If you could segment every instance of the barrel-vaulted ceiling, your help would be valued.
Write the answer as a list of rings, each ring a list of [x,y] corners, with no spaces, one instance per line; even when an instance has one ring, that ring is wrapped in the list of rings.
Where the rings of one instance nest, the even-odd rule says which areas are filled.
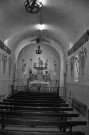
[[[43,4],[42,12],[42,23],[46,26],[42,32],[41,30],[41,34],[44,36],[46,36],[54,39],[61,45],[65,52],[66,51],[69,49],[70,42],[74,44],[89,27],[89,0],[41,0]],[[27,13],[24,6],[24,1],[26,0],[0,0],[0,40],[5,41],[7,41],[7,46],[9,46],[11,48],[16,48],[20,42],[21,42],[25,39],[31,37],[29,36],[34,36],[40,33],[38,31],[35,25],[39,24],[39,13],[33,14]]]

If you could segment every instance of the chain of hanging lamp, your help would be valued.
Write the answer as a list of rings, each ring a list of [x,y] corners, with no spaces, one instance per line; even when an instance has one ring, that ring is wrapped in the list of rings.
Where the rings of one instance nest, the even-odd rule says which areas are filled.
[[[26,9],[27,12],[32,13],[38,13],[39,11],[39,24],[42,25],[42,20],[41,9],[43,6],[42,2],[41,2],[38,0],[26,0],[24,3],[24,5]],[[41,53],[42,51],[40,49],[41,35],[39,29],[38,31],[39,35],[36,40],[37,43],[39,44],[38,49],[38,53]]]
[[[42,16],[41,9],[43,6],[42,2],[41,2],[38,0],[26,0],[24,3],[24,5],[26,9],[27,12],[30,13],[40,13],[38,14],[39,16],[39,24],[42,25]],[[38,53],[39,56],[39,61],[40,59],[40,53],[41,55],[42,51],[40,47],[41,37],[40,30],[38,30],[39,35],[36,39],[36,41],[38,45],[38,47],[36,51],[35,51],[37,55]]]

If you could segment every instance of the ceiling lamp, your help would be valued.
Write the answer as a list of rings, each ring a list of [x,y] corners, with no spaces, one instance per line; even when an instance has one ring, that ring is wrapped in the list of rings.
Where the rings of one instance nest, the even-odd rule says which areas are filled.
[[[38,1],[40,0],[27,0],[24,2],[24,6],[25,6],[27,12],[32,13],[38,13],[43,5],[41,4],[43,3]]]
[[[36,49],[36,54],[41,54],[42,53],[42,49],[41,51],[40,47],[39,45],[37,51]]]

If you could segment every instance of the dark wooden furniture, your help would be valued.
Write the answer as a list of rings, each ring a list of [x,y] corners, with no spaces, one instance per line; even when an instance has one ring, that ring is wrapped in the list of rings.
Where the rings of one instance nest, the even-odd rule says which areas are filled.
[[[80,131],[64,132],[52,131],[26,131],[22,130],[24,131],[19,130],[15,131],[17,130],[0,130],[0,135],[84,135],[84,133]]]
[[[85,125],[88,123],[86,121],[82,121],[76,120],[77,121],[72,120],[73,117],[77,117],[80,115],[78,114],[74,114],[70,112],[73,111],[73,108],[68,105],[65,100],[60,97],[56,94],[50,93],[43,93],[25,92],[18,92],[18,93],[4,99],[3,102],[0,102],[0,120],[1,128],[2,128],[0,131],[1,135],[23,135],[45,135],[84,135],[84,133],[79,131],[73,131],[73,127]],[[17,126],[32,128],[38,127],[39,129],[43,127],[47,128],[51,127],[53,128],[57,127],[59,130],[59,132],[55,132],[47,131],[49,132],[43,131],[45,132],[39,131],[35,132],[29,131],[27,133],[27,131],[22,134],[23,131],[19,131],[6,130],[6,127],[10,126]],[[5,134],[6,132],[7,131],[7,134]]]

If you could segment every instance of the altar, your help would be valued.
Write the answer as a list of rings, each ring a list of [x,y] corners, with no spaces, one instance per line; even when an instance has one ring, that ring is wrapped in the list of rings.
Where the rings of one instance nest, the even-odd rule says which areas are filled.
[[[37,80],[29,82],[29,90],[36,91],[43,91],[41,92],[48,90],[50,87],[50,83],[49,82],[39,81],[35,81]]]
[[[37,51],[36,49],[36,54],[40,55],[39,56],[37,62],[34,62],[33,65],[33,73],[31,69],[30,71],[29,78],[28,80],[29,90],[34,91],[42,91],[43,92],[47,90],[47,92],[50,88],[50,82],[49,84],[50,80],[49,82],[50,78],[50,75],[47,68],[49,67],[47,67],[48,65],[48,61],[47,59],[44,63],[43,61],[40,57],[41,52],[42,54],[42,49],[41,51],[40,47],[39,45]],[[32,59],[30,59],[31,61],[32,64]]]

